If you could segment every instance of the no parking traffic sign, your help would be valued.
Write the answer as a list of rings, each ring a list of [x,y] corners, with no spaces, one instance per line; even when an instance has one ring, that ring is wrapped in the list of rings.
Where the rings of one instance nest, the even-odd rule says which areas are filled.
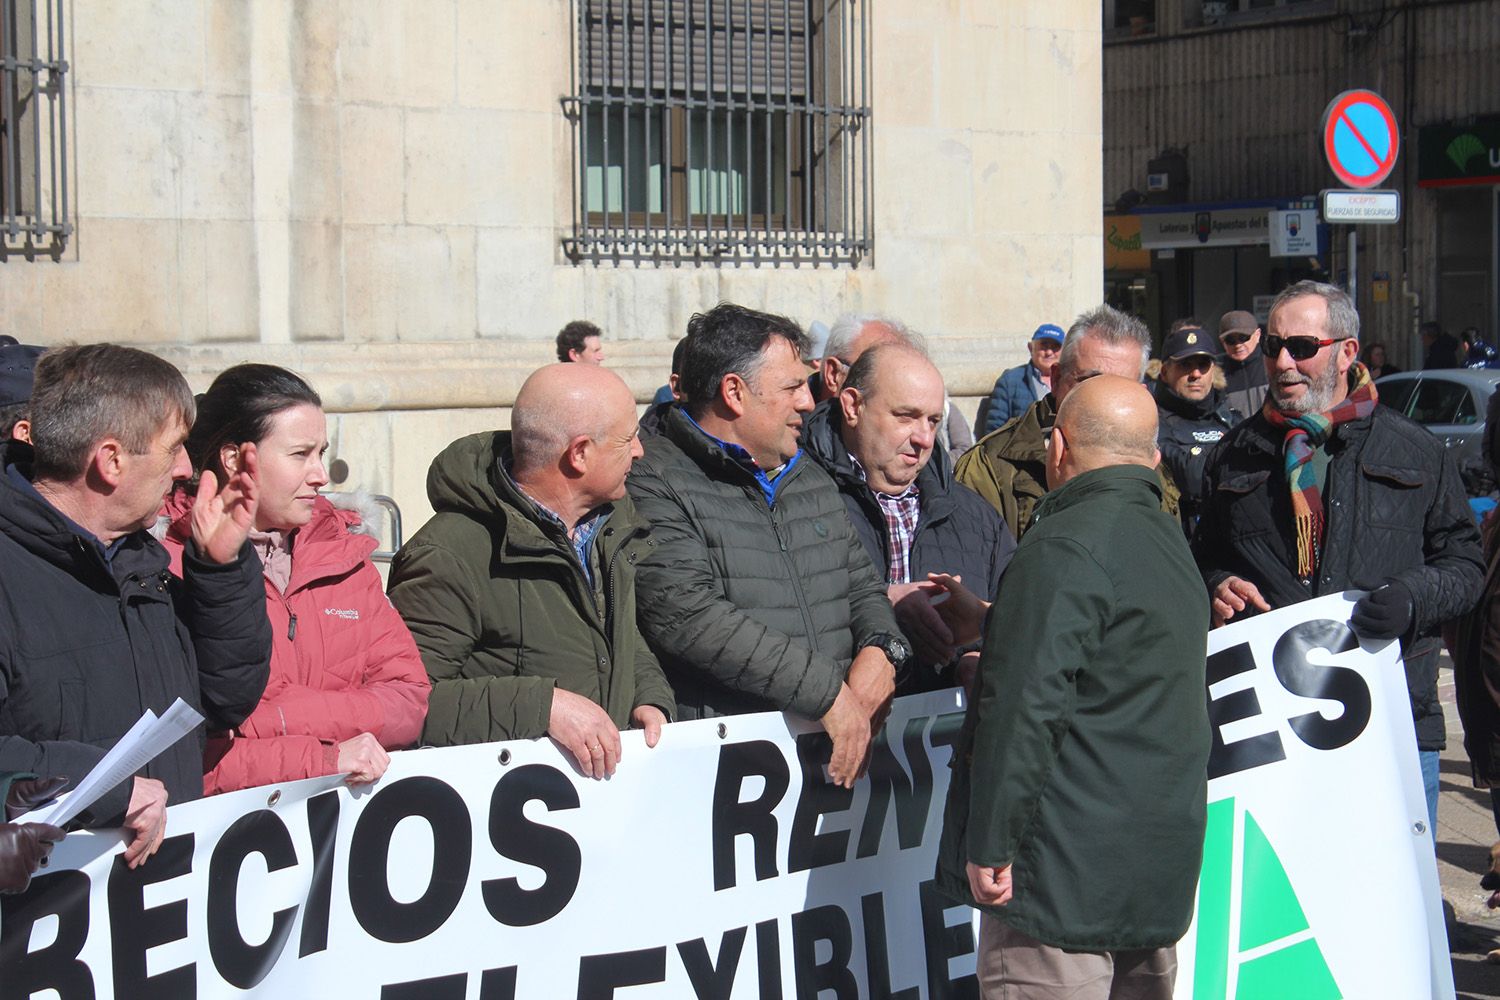
[[[1364,189],[1375,187],[1388,177],[1395,165],[1399,151],[1399,133],[1395,116],[1390,107],[1379,95],[1367,90],[1349,90],[1338,95],[1325,110],[1322,127],[1323,148],[1330,167],[1340,182],[1350,187]]]

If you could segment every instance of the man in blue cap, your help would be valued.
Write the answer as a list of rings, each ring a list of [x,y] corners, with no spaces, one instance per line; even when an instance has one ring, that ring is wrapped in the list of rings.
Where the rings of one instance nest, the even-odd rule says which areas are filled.
[[[1026,363],[1004,371],[994,385],[991,395],[981,402],[976,418],[976,436],[994,431],[1011,419],[1021,414],[1050,391],[1052,366],[1057,363],[1064,338],[1064,331],[1056,324],[1044,323],[1035,330],[1029,343],[1030,360]]]

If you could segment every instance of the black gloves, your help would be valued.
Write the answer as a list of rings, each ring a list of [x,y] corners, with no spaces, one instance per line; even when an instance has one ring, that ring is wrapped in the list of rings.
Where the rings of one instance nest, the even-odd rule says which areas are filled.
[[[1386,639],[1397,638],[1405,634],[1412,624],[1414,613],[1414,603],[1410,590],[1402,583],[1393,581],[1374,591],[1356,603],[1351,616],[1351,625],[1358,636],[1374,639]]]
[[[54,844],[64,838],[65,831],[53,825],[29,823],[0,825],[0,893],[20,893],[28,888],[32,874],[45,864]]]
[[[20,816],[52,800],[69,784],[68,777],[52,777],[16,780],[12,782],[4,802],[6,820],[14,820]]]

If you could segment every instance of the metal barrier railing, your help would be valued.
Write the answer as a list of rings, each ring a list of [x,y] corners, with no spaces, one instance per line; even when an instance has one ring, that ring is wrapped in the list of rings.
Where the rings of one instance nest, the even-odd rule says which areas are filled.
[[[377,539],[388,543],[388,547],[378,548],[372,555],[372,559],[378,562],[389,563],[403,542],[402,518],[399,507],[391,497],[377,494],[331,491],[326,491],[324,495],[336,505],[358,507],[361,501],[372,503],[384,510],[389,527],[389,538],[382,532],[376,533]]]

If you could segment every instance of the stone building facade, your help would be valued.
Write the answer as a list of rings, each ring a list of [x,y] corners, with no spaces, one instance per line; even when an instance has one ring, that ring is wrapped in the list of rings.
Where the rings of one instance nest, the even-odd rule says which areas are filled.
[[[962,407],[1023,354],[1026,335],[1041,321],[1064,322],[1100,298],[1101,36],[1098,8],[1081,0],[730,0],[154,0],[20,0],[41,18],[56,14],[66,55],[63,179],[70,230],[57,255],[29,258],[13,236],[0,267],[0,327],[25,341],[114,340],[153,349],[180,365],[199,389],[222,367],[244,360],[274,361],[305,373],[327,400],[334,456],[348,468],[346,483],[395,496],[413,529],[428,513],[423,480],[431,457],[456,435],[507,424],[507,407],[526,372],[551,359],[553,333],[571,318],[591,318],[605,329],[609,360],[644,400],[664,381],[671,348],[691,314],[724,299],[789,314],[804,323],[850,310],[891,313],[926,333]],[[824,17],[845,17],[840,101],[860,114],[839,123],[863,153],[858,190],[840,188],[865,215],[858,259],[574,259],[575,221],[595,175],[580,169],[579,95],[586,86],[589,10],[606,32],[649,18],[691,18],[744,6],[753,32],[760,10],[804,10],[810,32]]]

